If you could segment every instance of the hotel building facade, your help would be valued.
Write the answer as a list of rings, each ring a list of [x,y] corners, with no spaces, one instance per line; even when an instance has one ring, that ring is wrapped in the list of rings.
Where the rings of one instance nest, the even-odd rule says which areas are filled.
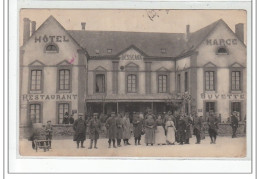
[[[246,115],[246,81],[247,73],[246,46],[244,42],[244,25],[240,23],[235,26],[235,32],[221,19],[195,32],[190,32],[190,26],[186,25],[186,33],[163,33],[104,31],[87,31],[84,22],[81,30],[67,30],[51,15],[37,30],[35,22],[25,18],[23,22],[24,33],[23,38],[23,44],[20,49],[20,126],[27,126],[30,122],[37,123],[46,123],[49,119],[54,124],[61,124],[65,113],[73,114],[76,119],[78,113],[91,114],[95,112],[108,114],[113,111],[118,112],[143,112],[150,107],[155,113],[180,110],[186,113],[196,112],[201,116],[206,116],[210,109],[221,115],[223,122],[227,119],[233,111],[238,111],[242,121]]]

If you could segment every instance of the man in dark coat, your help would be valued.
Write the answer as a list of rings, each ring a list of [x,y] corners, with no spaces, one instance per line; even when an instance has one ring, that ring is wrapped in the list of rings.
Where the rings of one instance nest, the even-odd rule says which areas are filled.
[[[98,118],[98,113],[94,113],[93,116],[93,117],[89,122],[89,131],[90,145],[88,149],[92,149],[93,143],[94,141],[94,148],[97,149],[97,141],[99,138],[99,133],[101,129],[101,123],[99,119]]]
[[[196,115],[198,114],[196,113],[195,113],[193,117],[193,126],[194,128],[193,133],[196,137],[197,142],[196,143],[196,144],[200,144],[201,138],[202,121],[202,119]]]
[[[231,117],[231,121],[232,133],[232,138],[235,138],[236,137],[236,133],[238,126],[238,120],[237,113],[238,112],[234,111]]]
[[[81,141],[81,148],[85,148],[84,145],[83,145],[86,138],[86,129],[87,125],[85,121],[84,119],[83,121],[83,114],[81,113],[79,113],[79,117],[78,119],[74,121],[73,128],[75,132],[74,136],[73,141],[76,141],[77,143],[77,148],[79,148],[79,144]]]
[[[135,140],[135,145],[141,145],[140,142],[143,129],[143,119],[141,119],[139,115],[135,113],[133,115],[133,132]]]
[[[218,123],[218,118],[215,116],[213,111],[211,110],[209,113],[209,115],[207,119],[208,124],[209,128],[208,130],[210,138],[211,138],[211,144],[215,144],[216,142],[217,135]]]
[[[53,129],[51,123],[51,121],[48,121],[46,126],[45,127],[46,137],[46,141],[47,139],[50,147],[51,149],[51,142],[53,133]]]
[[[189,140],[191,137],[191,129],[190,128],[192,124],[192,121],[190,117],[185,114],[183,120],[185,121],[186,125],[185,140],[185,144],[189,144]]]
[[[106,122],[107,134],[109,146],[110,149],[111,147],[111,140],[113,143],[113,147],[116,148],[115,141],[117,132],[116,119],[115,112],[111,112],[111,117],[108,118]]]
[[[178,138],[178,140],[181,146],[182,144],[183,146],[183,142],[184,143],[186,139],[185,135],[187,126],[186,125],[185,121],[182,119],[184,119],[184,115],[181,115],[178,121],[178,131],[177,129],[178,135],[179,140]]]
[[[122,117],[120,113],[119,112],[116,118],[116,125],[117,129],[116,127],[116,132],[117,146],[120,147],[121,147],[121,140],[123,137],[123,122]]]
[[[72,113],[69,119],[69,124],[73,124],[74,122],[73,114]]]
[[[65,112],[63,120],[63,124],[69,124],[69,116],[68,112]]]

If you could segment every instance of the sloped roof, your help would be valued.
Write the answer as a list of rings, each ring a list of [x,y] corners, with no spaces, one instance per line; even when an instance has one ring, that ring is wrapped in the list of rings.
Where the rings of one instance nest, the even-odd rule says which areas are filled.
[[[112,56],[117,54],[131,46],[135,46],[149,56],[156,57],[173,57],[179,55],[183,50],[186,46],[186,42],[184,38],[184,33],[168,33],[134,32],[110,31],[93,31],[71,30],[68,31],[75,40],[79,43],[81,47],[85,48],[90,56],[107,56],[111,55]],[[107,49],[112,49],[111,54],[107,53]],[[166,53],[161,53],[161,49],[166,49]],[[96,54],[96,50],[99,50],[99,54]]]
[[[190,51],[192,49],[196,49],[210,34],[215,28],[216,27],[217,27],[220,22],[224,22],[225,23],[222,19],[220,19],[216,21],[207,26],[192,33],[191,32],[188,42],[188,46],[190,47]]]

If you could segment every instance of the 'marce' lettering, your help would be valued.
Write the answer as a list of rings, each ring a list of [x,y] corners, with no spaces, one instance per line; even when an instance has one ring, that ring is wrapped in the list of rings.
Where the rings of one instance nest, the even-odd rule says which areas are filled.
[[[237,39],[207,39],[206,41],[206,45],[210,45],[223,46],[237,45]]]

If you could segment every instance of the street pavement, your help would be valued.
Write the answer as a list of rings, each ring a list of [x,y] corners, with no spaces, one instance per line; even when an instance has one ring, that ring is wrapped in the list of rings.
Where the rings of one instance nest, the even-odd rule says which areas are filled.
[[[98,149],[88,149],[90,141],[88,138],[83,145],[87,148],[81,148],[77,149],[76,144],[72,139],[56,140],[52,140],[52,149],[45,152],[41,149],[37,151],[33,150],[31,146],[31,141],[24,139],[20,140],[19,152],[21,156],[68,156],[97,157],[186,157],[190,158],[195,157],[232,157],[241,158],[246,156],[246,137],[230,138],[232,137],[218,137],[216,144],[210,144],[210,138],[206,135],[206,139],[202,140],[200,144],[195,144],[196,140],[194,136],[190,139],[190,144],[180,145],[176,143],[176,145],[162,145],[146,146],[144,143],[144,136],[142,136],[141,145],[135,146],[134,144],[134,140],[132,137],[130,140],[131,145],[124,146],[122,141],[121,143],[122,147],[112,148],[108,148],[107,139],[98,139]]]

